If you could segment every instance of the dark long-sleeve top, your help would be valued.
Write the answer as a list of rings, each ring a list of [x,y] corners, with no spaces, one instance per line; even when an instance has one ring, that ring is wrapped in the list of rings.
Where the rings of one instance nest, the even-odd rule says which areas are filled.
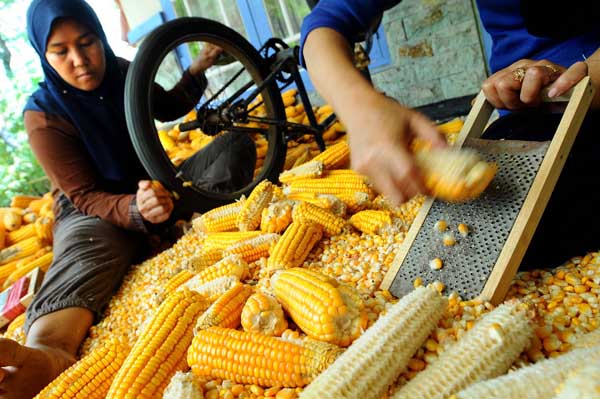
[[[568,66],[587,57],[600,47],[600,23],[598,23],[598,5],[593,1],[574,0],[576,4],[572,7],[556,0],[477,0],[482,22],[486,30],[492,36],[493,44],[490,65],[493,72],[506,67],[520,59],[526,58],[539,60],[546,59],[564,66]],[[374,27],[384,11],[398,4],[401,0],[321,0],[309,15],[304,20],[301,31],[301,55],[306,38],[315,29],[325,27],[335,30],[344,36],[348,41],[353,42],[364,32]],[[572,28],[561,26],[563,22]],[[559,4],[555,9],[552,4]]]
[[[135,192],[122,194],[119,189],[107,185],[98,172],[95,165],[87,151],[78,131],[72,123],[60,116],[29,110],[24,113],[24,121],[31,148],[50,180],[55,194],[62,191],[76,208],[87,215],[99,217],[127,230],[145,231],[144,225],[135,204]],[[154,93],[156,118],[162,121],[173,120],[186,114],[196,105],[207,85],[205,75],[193,77],[187,70],[179,82],[169,92],[156,84]],[[119,58],[119,65],[126,74],[129,65],[128,61]],[[129,136],[125,133],[123,140],[130,140]]]

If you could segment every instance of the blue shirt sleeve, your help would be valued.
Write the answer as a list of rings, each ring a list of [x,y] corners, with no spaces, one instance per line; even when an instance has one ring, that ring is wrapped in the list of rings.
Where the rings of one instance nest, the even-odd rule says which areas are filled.
[[[321,0],[309,15],[304,19],[301,30],[300,57],[302,65],[304,66],[303,49],[306,38],[312,31],[318,28],[325,27],[330,28],[338,32],[346,38],[351,43],[355,42],[359,34],[366,32],[383,13],[386,10],[401,2],[401,0]]]

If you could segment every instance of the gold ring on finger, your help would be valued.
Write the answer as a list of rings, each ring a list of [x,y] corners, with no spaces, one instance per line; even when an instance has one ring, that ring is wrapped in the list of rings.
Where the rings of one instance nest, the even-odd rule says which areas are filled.
[[[552,75],[560,73],[560,70],[555,66],[551,64],[546,64],[542,66],[550,70]]]
[[[517,81],[520,83],[522,83],[525,77],[526,73],[526,68],[522,67],[518,67],[520,68],[515,69],[512,73],[513,80]]]

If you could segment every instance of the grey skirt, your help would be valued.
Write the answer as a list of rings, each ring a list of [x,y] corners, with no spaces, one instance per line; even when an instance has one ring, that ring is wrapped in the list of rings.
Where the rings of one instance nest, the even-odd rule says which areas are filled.
[[[45,277],[40,290],[27,310],[25,329],[26,333],[34,321],[44,315],[70,307],[79,307],[88,309],[94,313],[96,321],[101,317],[103,309],[120,286],[124,276],[140,251],[145,239],[143,234],[122,229],[97,217],[87,216],[76,209],[64,195],[58,197],[58,209],[54,231],[54,260]]]

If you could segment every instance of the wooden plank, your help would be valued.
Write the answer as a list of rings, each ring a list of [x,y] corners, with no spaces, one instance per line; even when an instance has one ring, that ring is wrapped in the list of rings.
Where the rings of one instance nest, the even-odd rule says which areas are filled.
[[[495,304],[502,302],[505,296],[527,249],[564,165],[575,139],[588,110],[594,95],[594,90],[590,83],[590,78],[586,76],[575,88],[555,134],[534,181],[504,246],[480,296],[483,299],[488,300]]]
[[[421,207],[419,211],[407,233],[403,242],[398,249],[393,261],[385,275],[380,286],[381,289],[389,290],[398,272],[418,234],[433,204],[434,200],[433,198],[427,198]]]

